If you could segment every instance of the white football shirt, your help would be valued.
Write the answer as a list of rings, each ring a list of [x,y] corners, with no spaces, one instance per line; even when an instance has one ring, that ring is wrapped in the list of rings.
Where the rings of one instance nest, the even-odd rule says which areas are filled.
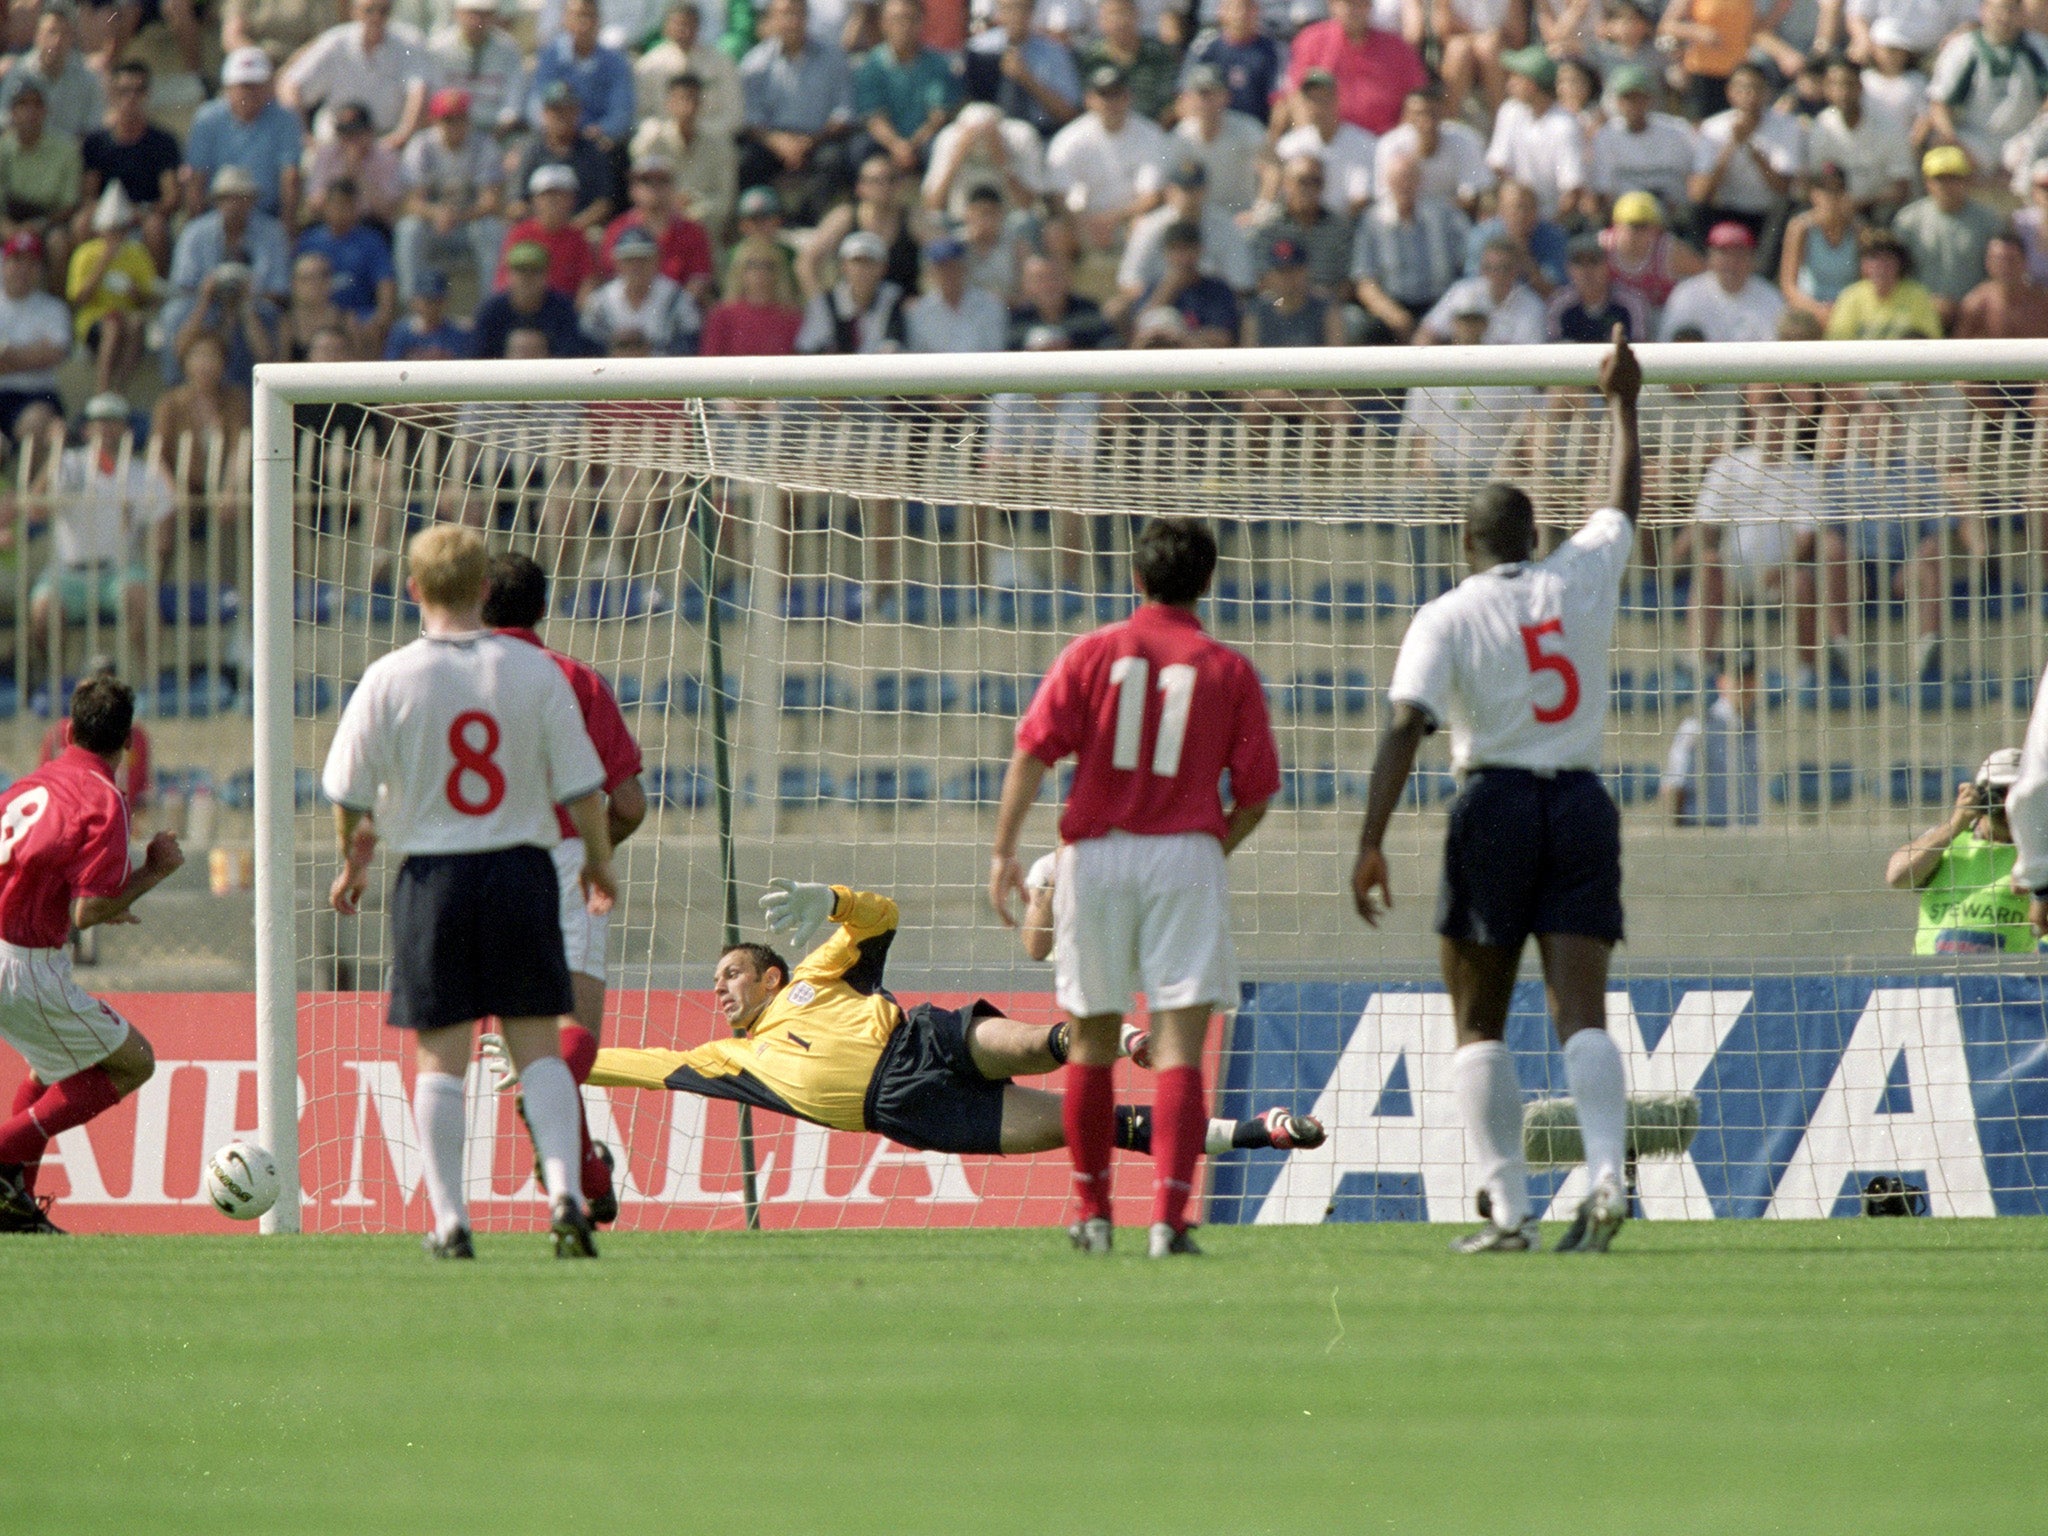
[[[1598,769],[1608,700],[1610,643],[1619,602],[1619,585],[1633,542],[1633,525],[1618,509],[1596,511],[1579,532],[1544,560],[1500,565],[1472,575],[1419,610],[1404,637],[1389,689],[1390,702],[1411,704],[1451,731],[1453,771],[1486,765],[1539,770]]]
[[[345,709],[323,772],[322,786],[330,801],[372,815],[381,836],[396,855],[485,852],[525,845],[553,848],[560,839],[554,807],[603,788],[604,769],[588,736],[571,687],[551,656],[541,647],[486,631],[449,636],[425,636],[371,664]]]

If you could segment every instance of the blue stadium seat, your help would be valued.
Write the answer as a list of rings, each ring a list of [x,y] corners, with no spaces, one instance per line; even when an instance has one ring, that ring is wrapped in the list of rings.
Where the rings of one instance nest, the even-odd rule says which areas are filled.
[[[295,582],[294,599],[294,616],[300,622],[327,625],[332,623],[340,607],[336,588],[330,583],[301,578]]]
[[[799,809],[842,798],[839,781],[828,771],[792,764],[779,768],[777,780],[778,803],[784,808]]]
[[[1350,580],[1339,585],[1327,581],[1316,583],[1306,604],[1309,616],[1317,622],[1328,622],[1333,619],[1346,624],[1362,624],[1376,617],[1388,617],[1399,613],[1402,607],[1392,582],[1384,580]]]
[[[1953,803],[1956,784],[1975,776],[1974,764],[1954,768],[1922,765],[1916,772],[1910,763],[1894,762],[1887,773],[1887,799],[1894,807],[1938,807]]]
[[[2007,687],[2007,696],[2013,709],[2017,711],[2032,710],[2037,683],[2034,674],[2022,674],[2012,678]]]
[[[1337,707],[1343,716],[1355,718],[1368,715],[1374,710],[1376,694],[1371,674],[1364,668],[1346,668],[1338,682]]]
[[[950,585],[937,587],[912,583],[902,587],[901,611],[904,622],[914,625],[948,627],[973,620],[977,611],[977,594],[974,588]]]
[[[1295,709],[1297,713],[1325,718],[1332,716],[1335,712],[1336,690],[1334,675],[1328,668],[1298,674],[1294,683]]]
[[[1276,797],[1283,808],[1297,809],[1330,807],[1336,803],[1338,790],[1336,770],[1330,768],[1308,769],[1284,768],[1281,774],[1281,785]]]
[[[1007,766],[1004,762],[986,761],[971,765],[948,777],[941,790],[941,797],[948,802],[974,804],[993,804],[999,802],[1001,787]]]
[[[785,713],[804,713],[833,710],[851,710],[857,707],[857,699],[848,685],[836,672],[816,669],[794,669],[784,674],[780,709]]]
[[[696,810],[708,807],[715,802],[715,783],[711,774],[699,768],[663,765],[654,769],[650,776],[649,795],[657,805],[675,809]]]
[[[1138,602],[1134,593],[1097,593],[1092,599],[1093,619],[1097,625],[1119,622],[1129,617],[1135,610]]]
[[[181,601],[186,622],[197,625],[215,622],[225,624],[234,622],[240,611],[239,595],[233,587],[223,586],[216,588],[203,581],[194,580],[184,584],[183,590],[177,582],[164,582],[159,587],[158,602],[161,623],[174,626],[180,619]]]
[[[923,804],[933,799],[933,781],[930,769],[920,763],[900,766],[871,766],[860,771],[852,787],[851,798],[863,805]]]
[[[1768,791],[1772,801],[1780,805],[1792,803],[1802,810],[1815,810],[1824,804],[1835,805],[1847,803],[1855,794],[1857,776],[1853,764],[1839,761],[1830,764],[1824,769],[1819,763],[1803,762],[1790,772],[1779,772],[1772,775]]]
[[[301,673],[294,677],[294,716],[309,717],[325,714],[334,702],[334,690],[332,681],[326,677]]]
[[[790,581],[782,602],[782,615],[788,619],[838,619],[856,623],[863,617],[863,594],[860,584],[835,578],[802,578]]]
[[[972,711],[978,714],[1013,718],[1019,715],[1026,696],[1022,679],[1012,674],[983,673],[976,678],[973,689]]]
[[[953,675],[920,671],[909,671],[904,673],[886,672],[877,674],[872,681],[869,692],[869,707],[877,713],[903,713],[923,715],[955,712],[960,706],[962,691],[959,680]]]

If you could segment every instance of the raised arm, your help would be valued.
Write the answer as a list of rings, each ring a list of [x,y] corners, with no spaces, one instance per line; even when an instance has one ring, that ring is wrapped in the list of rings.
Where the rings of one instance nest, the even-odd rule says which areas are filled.
[[[1634,524],[1639,518],[1641,506],[1642,469],[1637,408],[1642,381],[1641,369],[1624,335],[1623,326],[1616,324],[1613,335],[1614,349],[1601,365],[1599,386],[1608,403],[1612,435],[1608,504],[1618,509]]]
[[[1917,836],[1894,852],[1887,861],[1886,884],[1894,890],[1918,889],[1927,885],[1939,869],[1943,857],[1952,843],[1973,824],[1981,812],[1975,782],[1964,782],[1958,786],[1955,803],[1950,816],[1945,822]]]

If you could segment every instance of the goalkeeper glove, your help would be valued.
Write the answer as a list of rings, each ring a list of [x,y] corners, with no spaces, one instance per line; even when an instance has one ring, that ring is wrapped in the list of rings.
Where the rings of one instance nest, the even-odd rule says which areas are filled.
[[[836,898],[831,886],[778,879],[770,880],[768,893],[761,897],[759,903],[771,933],[782,935],[799,958],[808,952],[819,930],[830,921]]]
[[[479,1054],[495,1092],[503,1093],[517,1089],[520,1072],[511,1057],[507,1043],[502,1035],[494,1032],[486,1032],[480,1036]]]

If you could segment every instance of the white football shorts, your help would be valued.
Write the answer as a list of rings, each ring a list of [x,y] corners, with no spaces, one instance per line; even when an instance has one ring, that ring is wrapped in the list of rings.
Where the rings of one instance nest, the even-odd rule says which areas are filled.
[[[1076,1017],[1128,1012],[1134,997],[1142,994],[1152,1010],[1188,1007],[1207,1002],[1226,1012],[1237,1006],[1238,972],[1229,928],[1230,902],[1225,855],[1215,837],[1202,833],[1143,836],[1116,832],[1060,848],[1054,894],[1056,996],[1060,1006]]]
[[[590,914],[579,881],[584,862],[585,844],[581,838],[566,838],[554,848],[552,855],[558,877],[560,922],[567,965],[571,972],[605,982],[610,916]]]
[[[75,983],[68,953],[62,949],[28,949],[0,942],[0,1036],[25,1059],[37,1078],[49,1085],[96,1065],[124,1043],[130,1032],[129,1022]]]

